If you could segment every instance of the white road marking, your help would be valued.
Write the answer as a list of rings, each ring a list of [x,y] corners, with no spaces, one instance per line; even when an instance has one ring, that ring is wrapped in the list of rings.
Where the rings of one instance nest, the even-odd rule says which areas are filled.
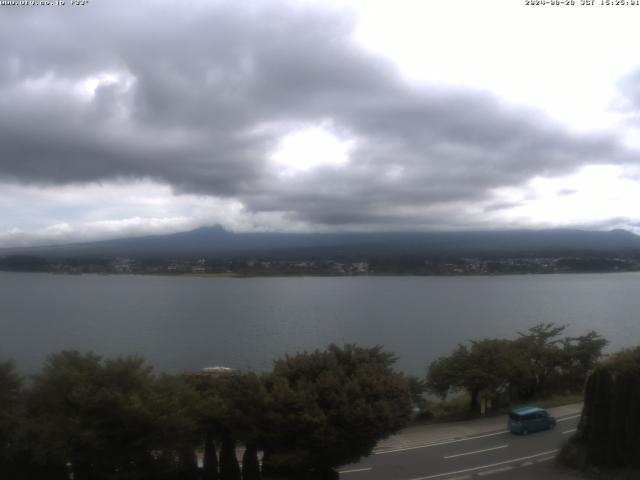
[[[582,414],[578,414],[574,415],[562,418],[557,419],[557,422],[560,422],[569,420],[580,417],[581,415]]]
[[[491,451],[504,448],[507,448],[508,446],[507,444],[499,446],[485,449],[469,452],[458,454],[442,457],[445,459],[449,459],[464,456]]]
[[[456,471],[443,473],[432,475],[420,477],[413,478],[409,480],[426,480],[463,473],[485,469],[508,464],[542,456],[556,453],[558,449],[547,451],[532,455],[517,458],[495,463],[482,466],[474,467]]]
[[[504,466],[506,467],[501,467],[496,469],[488,470],[481,472],[480,472],[476,475],[480,476],[483,476],[502,472],[511,470],[515,468],[516,467],[510,466]]]
[[[369,468],[364,468],[347,470],[343,470],[338,472],[340,474],[356,473],[357,472],[371,471],[372,469],[372,467],[367,467]]]
[[[577,431],[577,428],[574,428],[569,430],[563,431],[560,433],[565,434],[571,433]]]
[[[460,442],[467,441],[494,436],[510,433],[507,429],[506,431],[501,431],[487,434],[464,438],[445,441],[443,442],[429,443],[417,446],[402,448],[376,452],[372,453],[375,455],[385,454],[405,451],[419,449],[451,444]]]
[[[536,462],[541,463],[549,461],[554,459],[556,457],[552,456],[547,457],[541,458],[536,460]]]

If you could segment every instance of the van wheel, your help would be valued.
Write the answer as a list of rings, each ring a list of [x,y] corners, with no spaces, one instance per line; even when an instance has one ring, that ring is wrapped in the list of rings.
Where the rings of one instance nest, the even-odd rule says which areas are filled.
[[[522,435],[524,436],[528,435],[529,432],[528,429],[527,430],[526,428],[522,430]]]

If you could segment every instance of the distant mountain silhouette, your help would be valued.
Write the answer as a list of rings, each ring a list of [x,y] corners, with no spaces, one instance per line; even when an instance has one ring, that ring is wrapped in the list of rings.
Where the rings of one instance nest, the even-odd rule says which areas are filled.
[[[315,234],[271,233],[231,233],[218,226],[213,226],[180,233],[42,247],[3,249],[0,254],[22,254],[37,255],[51,258],[122,257],[146,258],[241,257],[270,257],[275,259],[310,258],[372,257],[377,256],[522,254],[529,255],[560,254],[570,252],[619,252],[640,251],[640,236],[624,230],[600,231],[569,230],[565,229],[423,233],[419,232],[407,233],[382,232],[378,233],[337,233]]]

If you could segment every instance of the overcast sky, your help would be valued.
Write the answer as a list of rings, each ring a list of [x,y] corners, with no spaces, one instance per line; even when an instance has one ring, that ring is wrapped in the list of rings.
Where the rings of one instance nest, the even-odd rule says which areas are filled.
[[[0,246],[44,244],[180,231],[217,223],[232,231],[315,231],[458,230],[566,227],[640,230],[640,6],[542,6],[526,6],[524,0],[390,1],[214,0],[90,0],[87,6],[74,6],[67,0],[65,6],[0,6]]]

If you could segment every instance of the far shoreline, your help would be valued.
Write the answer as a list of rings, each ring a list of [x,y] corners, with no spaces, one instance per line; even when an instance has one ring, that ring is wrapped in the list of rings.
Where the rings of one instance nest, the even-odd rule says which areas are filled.
[[[156,272],[150,273],[138,272],[116,273],[79,272],[30,271],[10,270],[0,270],[0,274],[45,274],[53,276],[68,277],[84,276],[127,277],[188,278],[217,279],[245,279],[268,278],[375,278],[388,277],[415,278],[419,277],[440,278],[475,278],[525,276],[580,275],[631,274],[639,274],[640,270],[616,271],[561,271],[539,272],[508,272],[486,273],[448,273],[444,274],[426,273],[386,273],[346,274],[331,273],[269,274],[246,274],[230,272],[226,273],[162,273]]]

